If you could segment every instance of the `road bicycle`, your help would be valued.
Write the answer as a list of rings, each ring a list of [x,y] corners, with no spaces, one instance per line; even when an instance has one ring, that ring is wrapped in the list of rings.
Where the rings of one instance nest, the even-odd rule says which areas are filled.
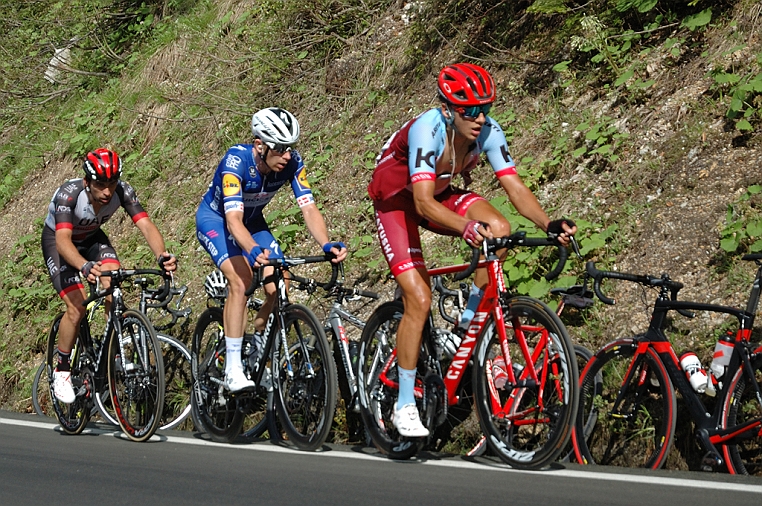
[[[164,271],[152,269],[119,269],[101,272],[101,277],[111,277],[111,285],[108,289],[100,290],[100,277],[91,295],[83,304],[87,306],[94,301],[111,295],[112,302],[103,336],[92,335],[88,319],[83,317],[71,355],[71,377],[76,399],[72,404],[61,403],[51,394],[53,409],[63,431],[68,434],[78,434],[84,429],[91,416],[94,403],[102,413],[109,412],[103,402],[106,390],[118,424],[130,440],[145,441],[153,435],[159,426],[164,400],[164,369],[160,345],[152,325],[143,313],[126,308],[121,286],[126,280],[136,276],[152,275],[163,277],[164,284],[157,298],[166,297],[170,289],[170,275]],[[46,362],[49,392],[53,392],[53,372],[58,362],[57,336],[63,312],[54,319],[49,335]]]
[[[335,281],[323,283],[311,278],[298,276],[289,271],[289,289],[303,290],[312,296],[319,288],[325,292],[325,296],[331,299],[330,306],[325,316],[323,329],[332,347],[334,360],[336,364],[339,393],[344,402],[347,414],[347,421],[350,438],[363,432],[362,422],[359,418],[359,401],[357,391],[356,368],[359,340],[350,340],[347,323],[361,332],[365,325],[365,321],[347,307],[347,303],[363,299],[375,300],[379,297],[378,293],[344,285],[343,263],[338,265],[338,276]],[[249,414],[250,419],[244,423],[241,435],[244,439],[260,438],[277,422],[267,421],[264,416],[274,416],[272,398],[270,394],[265,409]],[[217,270],[208,275],[205,285],[210,302],[216,306],[223,307],[227,296],[226,282],[221,272]],[[250,311],[255,314],[261,307],[263,300],[250,296],[247,304]],[[280,431],[276,430],[269,437],[276,440],[280,437]],[[222,325],[221,319],[219,324],[220,330]]]
[[[613,304],[614,300],[603,295],[600,285],[603,278],[620,279],[659,289],[648,328],[644,334],[611,342],[597,352],[582,373],[579,411],[573,437],[573,444],[578,461],[587,464],[614,465],[658,469],[665,463],[673,443],[677,416],[675,389],[679,394],[694,425],[695,437],[705,453],[699,465],[703,471],[716,471],[724,465],[731,474],[762,475],[762,345],[751,341],[754,320],[759,301],[762,278],[762,254],[744,255],[743,260],[756,262],[758,268],[745,309],[677,300],[677,295],[683,285],[663,273],[660,277],[598,270],[591,261],[585,268],[593,279],[595,295],[606,304]],[[729,336],[729,362],[720,372],[711,386],[717,393],[711,409],[706,408],[701,396],[690,383],[686,372],[682,369],[677,355],[664,331],[668,324],[667,313],[673,310],[691,318],[696,310],[733,315],[738,321],[738,330]],[[592,393],[589,379],[600,373],[603,379],[603,391]],[[594,428],[587,437],[582,437],[581,423],[591,417],[595,419]]]
[[[191,377],[190,364],[190,352],[183,342],[165,332],[176,327],[181,320],[180,333],[187,324],[191,308],[181,309],[181,304],[187,290],[187,286],[176,287],[172,285],[167,296],[160,300],[161,290],[151,288],[151,278],[143,276],[129,281],[141,288],[139,308],[142,313],[151,316],[150,309],[156,309],[160,314],[152,322],[162,349],[165,374],[165,403],[160,422],[159,430],[167,430],[177,428],[183,424],[191,413],[190,398]],[[43,360],[36,372],[32,387],[32,402],[35,412],[40,416],[55,416],[55,411],[52,404],[50,391],[48,387],[47,360]],[[91,410],[91,417],[98,415],[107,423],[118,426],[118,421],[108,398],[107,392],[104,388],[99,402],[94,404]],[[96,316],[103,306],[105,298],[98,298],[88,304],[86,317],[92,332]],[[156,323],[159,319],[165,323]],[[174,307],[169,306],[174,301]]]
[[[349,439],[364,439],[364,431],[359,414],[360,410],[356,371],[359,343],[359,339],[350,341],[349,334],[351,330],[347,327],[347,323],[361,332],[365,328],[366,322],[347,307],[347,303],[362,299],[377,300],[380,296],[375,292],[344,286],[344,273],[343,266],[341,262],[338,266],[338,276],[326,283],[319,282],[314,279],[290,274],[291,287],[313,294],[319,288],[325,291],[325,296],[331,299],[330,307],[324,318],[324,331],[332,346],[334,360],[336,364],[339,392],[345,407]]]
[[[246,295],[250,295],[259,285],[272,282],[276,284],[276,303],[267,320],[263,334],[265,341],[264,348],[260,350],[253,344],[253,334],[245,334],[242,355],[245,372],[256,385],[255,391],[230,392],[224,388],[224,362],[226,349],[222,324],[222,308],[210,307],[201,314],[194,333],[191,349],[193,381],[192,407],[203,431],[216,441],[230,442],[240,434],[246,414],[257,412],[265,421],[276,420],[266,414],[268,394],[271,390],[279,427],[269,426],[271,433],[282,430],[288,442],[302,450],[315,450],[323,445],[331,428],[336,401],[337,387],[336,370],[322,324],[308,307],[288,301],[286,282],[291,268],[298,265],[330,261],[330,256],[290,257],[272,260],[265,265],[275,267],[274,274],[262,279],[262,269],[257,269]],[[339,269],[332,263],[332,281],[334,283]]]
[[[588,286],[589,277],[585,272],[583,285],[554,288],[550,290],[551,295],[558,296],[559,298],[556,314],[561,317],[566,307],[573,307],[580,311],[594,305],[593,292]],[[574,342],[574,351],[577,361],[578,371],[582,371],[594,354],[591,350],[580,344]],[[485,455],[487,448],[487,440],[483,434],[477,444],[465,454],[470,457]],[[573,447],[570,440],[566,447],[559,457],[559,462],[570,462],[575,457]],[[600,392],[602,380],[600,373],[594,377],[592,385],[594,392]],[[585,425],[585,434],[589,435],[595,422],[594,418],[589,418]],[[467,292],[463,291],[464,297]]]
[[[445,361],[440,351],[441,335],[449,330],[436,328],[430,318],[424,330],[416,377],[415,395],[424,425],[434,434],[436,428],[447,420],[448,409],[469,397],[467,378],[470,372],[473,400],[482,431],[486,435],[489,448],[505,462],[517,468],[532,469],[543,467],[556,459],[568,441],[576,411],[578,396],[578,374],[573,344],[562,322],[546,304],[531,297],[511,295],[505,286],[499,250],[522,246],[556,246],[560,256],[555,268],[545,276],[550,279],[556,277],[564,267],[567,251],[557,240],[548,238],[527,238],[523,231],[504,237],[484,241],[482,251],[486,259],[479,261],[480,249],[474,250],[470,264],[435,268],[428,271],[434,276],[457,273],[455,280],[465,279],[477,266],[487,268],[489,281],[478,307],[451,360]],[[391,420],[393,406],[397,398],[396,331],[404,309],[399,300],[380,305],[369,319],[361,339],[358,375],[362,418],[374,445],[382,452],[396,459],[407,459],[416,454],[425,444],[424,438],[405,438],[398,434]],[[499,359],[506,364],[506,383],[499,388],[495,384],[492,370],[493,362]]]

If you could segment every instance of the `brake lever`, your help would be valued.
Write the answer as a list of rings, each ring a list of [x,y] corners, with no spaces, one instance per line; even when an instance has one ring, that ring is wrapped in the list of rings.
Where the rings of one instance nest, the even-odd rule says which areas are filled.
[[[569,236],[570,240],[570,243],[575,254],[579,259],[583,258],[581,254],[579,246],[574,235],[570,235],[572,236]]]

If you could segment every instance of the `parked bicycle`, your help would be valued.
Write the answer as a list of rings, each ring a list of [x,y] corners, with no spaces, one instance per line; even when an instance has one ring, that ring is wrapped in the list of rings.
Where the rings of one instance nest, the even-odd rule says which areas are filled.
[[[441,336],[448,330],[435,328],[431,319],[425,328],[417,371],[415,394],[422,420],[432,434],[447,418],[448,408],[457,405],[462,397],[467,397],[464,380],[470,369],[475,406],[482,430],[492,451],[513,467],[532,469],[544,466],[557,458],[569,438],[578,400],[578,375],[572,342],[558,316],[542,302],[530,297],[510,295],[503,279],[502,262],[497,253],[501,249],[523,246],[557,246],[559,253],[558,265],[545,277],[553,278],[562,271],[566,258],[566,249],[555,240],[546,238],[528,238],[522,232],[483,242],[484,261],[479,261],[480,249],[474,250],[471,264],[431,269],[430,275],[459,273],[455,280],[464,279],[479,266],[488,268],[489,281],[474,317],[451,359],[444,362],[441,351]],[[392,458],[405,459],[414,456],[426,441],[420,438],[403,438],[396,432],[391,417],[398,390],[395,346],[397,327],[403,311],[402,302],[393,301],[380,305],[369,319],[362,336],[358,374],[362,416],[374,445]],[[504,360],[507,377],[504,384],[497,386],[492,367],[496,360]]]
[[[229,442],[236,438],[241,431],[245,415],[257,409],[265,420],[275,420],[266,416],[268,391],[272,390],[277,419],[289,443],[301,449],[314,450],[323,445],[330,430],[335,408],[337,387],[336,371],[322,324],[308,307],[289,301],[286,288],[289,269],[297,265],[329,261],[327,256],[313,257],[293,257],[271,260],[267,265],[275,267],[275,273],[261,280],[261,284],[273,282],[277,284],[277,295],[273,310],[268,318],[264,332],[265,344],[263,350],[257,350],[252,341],[253,334],[244,335],[243,359],[245,372],[257,386],[254,392],[230,393],[223,385],[224,374],[225,344],[222,328],[222,308],[210,307],[199,317],[191,348],[193,379],[192,409],[202,428],[213,440]],[[260,285],[260,268],[247,291],[248,296]],[[337,267],[332,263],[334,283],[338,272]],[[273,434],[280,428],[269,427]]]
[[[642,467],[657,469],[664,465],[673,443],[677,416],[675,388],[679,393],[695,428],[694,433],[705,454],[701,462],[701,470],[714,471],[726,466],[731,474],[762,475],[762,345],[750,341],[762,283],[762,254],[744,255],[743,260],[756,262],[758,268],[745,309],[677,300],[677,295],[683,285],[664,274],[659,277],[597,270],[592,262],[587,263],[587,271],[594,280],[594,292],[607,305],[615,302],[603,294],[600,285],[603,278],[620,279],[659,289],[649,325],[644,334],[611,342],[596,353],[582,373],[580,406],[573,438],[575,453],[581,463]],[[683,368],[665,332],[668,312],[673,310],[691,318],[693,311],[706,311],[731,315],[738,320],[738,331],[718,340],[711,374],[707,375],[700,366]],[[713,409],[708,409],[697,390],[717,391]],[[599,374],[603,377],[602,392],[592,392],[590,379]],[[582,420],[595,419],[594,428],[587,437],[582,437]],[[687,374],[696,374],[706,382],[688,378]]]
[[[129,280],[141,288],[139,308],[141,312],[150,316],[149,309],[156,309],[159,313],[152,322],[161,346],[165,373],[165,402],[160,423],[159,430],[169,430],[181,426],[191,413],[190,392],[192,381],[190,367],[190,352],[183,342],[165,332],[175,328],[178,322],[182,320],[181,329],[186,326],[191,308],[180,308],[187,289],[186,285],[179,287],[171,286],[168,295],[162,300],[157,299],[162,295],[163,289],[151,288],[151,277],[142,276]],[[47,360],[43,359],[34,377],[32,388],[32,402],[35,412],[40,416],[56,416],[51,399],[51,393],[48,387]],[[90,417],[100,414],[104,422],[117,426],[119,425],[105,388],[100,403],[103,409],[99,409],[97,403],[92,406]],[[98,298],[88,304],[86,317],[92,332],[96,316],[102,309],[105,298]],[[159,320],[165,322],[157,324]]]
[[[89,420],[94,402],[103,414],[109,410],[103,405],[104,393],[108,387],[108,398],[113,408],[119,425],[127,436],[134,441],[144,441],[150,438],[159,426],[164,400],[164,369],[160,346],[153,327],[143,313],[125,308],[121,284],[134,276],[152,275],[164,277],[164,284],[159,296],[164,298],[170,289],[170,277],[165,271],[150,269],[102,271],[101,277],[111,277],[111,287],[102,291],[97,284],[92,294],[83,304],[87,306],[93,301],[111,295],[112,299],[104,336],[92,336],[87,318],[83,318],[71,356],[71,375],[76,397],[72,404],[64,404],[51,395],[54,411],[63,431],[69,434],[80,434]],[[49,335],[46,362],[49,389],[52,393],[52,373],[58,363],[57,334],[63,312],[54,319]]]

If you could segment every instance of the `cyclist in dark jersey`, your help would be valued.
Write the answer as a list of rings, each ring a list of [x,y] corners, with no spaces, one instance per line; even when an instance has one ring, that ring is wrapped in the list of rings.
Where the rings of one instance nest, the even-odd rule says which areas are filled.
[[[196,215],[197,237],[227,279],[229,292],[224,308],[223,325],[226,340],[225,385],[232,392],[254,387],[254,383],[245,374],[241,360],[242,343],[247,316],[245,291],[252,279],[251,267],[258,266],[266,262],[268,258],[284,258],[280,246],[271,233],[263,215],[263,209],[281,187],[290,184],[309,231],[325,252],[335,254],[334,262],[342,261],[348,253],[343,243],[330,241],[324,220],[314,201],[301,156],[291,147],[298,141],[300,130],[298,122],[290,112],[277,108],[267,108],[254,113],[252,120],[253,144],[238,144],[229,149],[218,165],[209,188],[201,202]],[[265,284],[266,301],[254,321],[255,330],[262,331],[275,299],[275,284]],[[265,276],[272,272],[272,268],[266,268]]]
[[[387,262],[401,289],[405,310],[399,326],[397,338],[399,396],[393,415],[394,424],[401,436],[426,437],[429,431],[421,423],[414,397],[415,372],[422,332],[431,304],[431,289],[422,253],[419,226],[444,235],[461,236],[470,246],[479,246],[484,238],[501,237],[510,233],[510,224],[490,203],[478,194],[451,186],[453,178],[460,173],[466,181],[484,153],[502,187],[517,210],[543,230],[556,235],[565,245],[577,229],[569,219],[550,221],[534,195],[524,184],[518,175],[503,132],[499,124],[487,115],[496,96],[494,81],[486,70],[476,65],[461,63],[444,67],[437,80],[441,107],[424,112],[408,122],[388,140],[379,156],[368,190],[374,206],[379,239]],[[486,272],[482,269],[476,273],[466,313],[473,315],[487,281]]]
[[[144,236],[162,268],[173,272],[176,268],[176,258],[166,251],[163,237],[140,204],[132,187],[119,179],[121,174],[121,162],[116,152],[103,148],[99,148],[87,154],[84,161],[85,178],[69,180],[56,190],[51,200],[41,238],[43,255],[53,286],[66,304],[66,311],[59,328],[58,339],[59,363],[54,372],[53,394],[63,403],[72,403],[75,398],[70,376],[70,354],[76,338],[77,330],[86,310],[82,305],[85,298],[84,286],[79,276],[94,284],[102,271],[118,269],[120,265],[117,255],[108,238],[101,228],[121,206]],[[102,284],[105,289],[110,286],[110,280],[103,277]]]

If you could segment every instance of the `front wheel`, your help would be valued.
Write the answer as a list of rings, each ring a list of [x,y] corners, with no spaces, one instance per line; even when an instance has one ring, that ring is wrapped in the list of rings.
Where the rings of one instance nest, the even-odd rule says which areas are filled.
[[[676,419],[676,399],[671,381],[662,361],[652,348],[636,356],[638,341],[634,339],[622,339],[608,344],[595,354],[586,367],[581,380],[580,401],[573,437],[573,446],[579,463],[660,469],[666,460],[673,441]],[[599,377],[602,383],[596,384]]]
[[[131,440],[140,442],[148,440],[159,427],[164,406],[165,378],[161,347],[152,325],[142,313],[128,309],[122,315],[109,341],[108,366],[109,390],[112,402],[120,427]]]
[[[376,447],[391,458],[402,460],[411,458],[422,448],[424,440],[420,438],[407,438],[400,435],[396,430],[392,421],[392,414],[398,395],[396,349],[397,330],[404,311],[402,301],[392,301],[380,305],[369,318],[363,331],[360,346],[357,374],[361,414],[367,432]],[[419,374],[416,379],[416,383],[422,379]]]
[[[758,347],[751,359],[751,363],[754,376],[750,378],[741,366],[732,379],[723,404],[723,428],[729,428],[752,422],[751,427],[736,439],[736,444],[725,445],[723,449],[729,472],[735,474],[762,476],[762,430],[761,426],[762,416],[762,402],[757,396],[757,392],[762,392],[762,347]]]
[[[526,469],[540,468],[556,460],[566,444],[571,432],[578,401],[578,374],[574,348],[568,333],[556,314],[540,301],[527,297],[513,297],[503,306],[506,341],[501,343],[501,331],[494,320],[488,321],[476,348],[473,382],[475,390],[475,403],[483,433],[491,450],[512,467]],[[497,369],[499,363],[510,364],[510,371],[500,371],[508,376],[495,381]],[[510,356],[503,356],[503,346],[507,346]]]
[[[331,429],[337,398],[337,383],[336,370],[329,344],[323,330],[323,326],[311,310],[299,304],[290,304],[283,312],[282,316],[285,327],[278,330],[275,340],[272,366],[275,405],[279,421],[290,443],[302,450],[315,450],[321,447],[326,440]]]

